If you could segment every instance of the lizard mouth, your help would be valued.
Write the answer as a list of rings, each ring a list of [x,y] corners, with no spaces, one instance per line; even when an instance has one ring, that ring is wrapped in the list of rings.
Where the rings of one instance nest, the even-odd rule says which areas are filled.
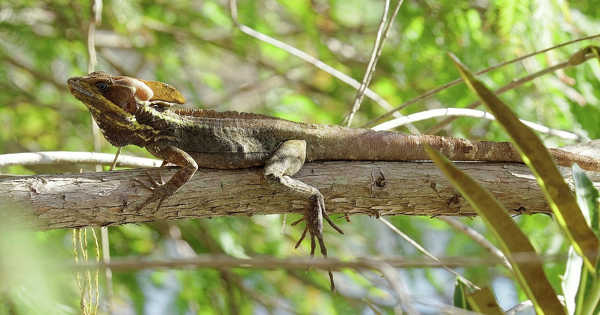
[[[100,95],[88,81],[87,83],[86,77],[72,77],[67,80],[67,85],[71,94],[84,103],[88,108],[92,105],[105,102],[106,101],[101,100],[101,93]]]
[[[88,97],[94,97],[94,93],[83,87],[81,83],[81,79],[78,77],[72,77],[67,80],[67,84],[71,93],[76,96],[79,94],[82,94]]]
[[[87,76],[82,77],[72,77],[67,80],[67,84],[72,95],[83,103],[88,109],[99,125],[108,126],[109,124],[118,125],[123,128],[128,129],[135,120],[134,116],[123,109],[112,101],[101,94]]]

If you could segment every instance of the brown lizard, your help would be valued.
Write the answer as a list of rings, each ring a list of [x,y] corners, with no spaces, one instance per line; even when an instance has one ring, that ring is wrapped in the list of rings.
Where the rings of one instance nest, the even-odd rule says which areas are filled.
[[[317,239],[322,254],[326,257],[327,253],[322,234],[324,218],[338,232],[343,233],[330,218],[325,208],[324,197],[318,189],[293,178],[306,161],[344,160],[400,161],[429,160],[423,145],[428,145],[439,151],[452,160],[471,161],[522,162],[519,153],[510,142],[469,141],[464,139],[425,135],[421,136],[407,135],[394,132],[347,128],[336,126],[298,123],[263,115],[245,113],[192,109],[179,109],[174,105],[185,103],[184,99],[178,91],[167,84],[121,76],[112,76],[103,72],[94,72],[86,76],[69,78],[68,85],[71,93],[86,105],[109,142],[116,146],[132,144],[145,148],[153,155],[181,167],[166,184],[156,182],[151,177],[151,186],[146,186],[153,194],[137,208],[142,208],[150,202],[158,201],[157,210],[164,199],[172,195],[191,178],[199,167],[218,169],[237,169],[264,166],[264,175],[268,183],[282,186],[311,200],[312,206],[302,217],[307,223],[298,245],[309,232],[311,241],[311,255],[314,254]],[[587,170],[600,171],[600,160],[557,149],[549,149],[558,165],[569,166],[575,163]]]

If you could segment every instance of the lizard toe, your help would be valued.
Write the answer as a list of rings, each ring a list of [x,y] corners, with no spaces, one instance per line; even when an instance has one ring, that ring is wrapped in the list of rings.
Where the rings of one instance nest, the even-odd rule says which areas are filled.
[[[136,206],[136,211],[141,210],[149,204],[155,201],[158,201],[157,205],[153,212],[157,212],[161,206],[164,200],[169,197],[173,193],[165,183],[160,183],[156,181],[148,174],[151,184],[149,185],[138,179],[133,180],[139,183],[145,188],[152,192],[152,196],[149,197],[137,207]]]
[[[315,240],[315,236],[312,232],[311,234],[310,232],[311,244],[310,256],[313,257],[315,252],[316,244]]]
[[[160,181],[160,182],[155,180],[147,170],[145,173],[148,178],[150,182],[150,184],[148,184],[144,182],[138,178],[134,178],[133,180],[138,183],[144,188],[152,192],[153,192],[158,188],[164,185],[164,183],[161,176]]]
[[[324,208],[323,211],[323,216],[330,226],[335,229],[338,233],[343,234],[345,234],[344,233],[341,228],[340,228],[333,222],[328,214]]]
[[[297,249],[306,236],[308,229],[308,227],[304,227],[306,228],[304,229],[302,234],[298,241],[296,243],[294,248]]]
[[[152,192],[154,191],[155,187],[154,187],[151,185],[149,185],[137,178],[134,178],[133,181],[139,184],[144,188]]]

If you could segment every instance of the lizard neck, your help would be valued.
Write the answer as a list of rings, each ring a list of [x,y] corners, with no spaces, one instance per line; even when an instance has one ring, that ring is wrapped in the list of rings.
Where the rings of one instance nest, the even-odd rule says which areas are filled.
[[[125,117],[114,113],[110,111],[100,111],[93,107],[88,107],[94,119],[98,125],[107,141],[112,144],[119,147],[131,144],[140,146],[144,146],[150,141],[155,132],[153,129],[137,122],[134,116]]]

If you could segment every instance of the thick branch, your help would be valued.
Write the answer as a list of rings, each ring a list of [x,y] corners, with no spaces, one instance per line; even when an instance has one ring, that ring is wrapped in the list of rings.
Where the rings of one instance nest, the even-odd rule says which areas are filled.
[[[22,204],[33,210],[34,220],[23,214],[34,226],[45,229],[136,223],[165,219],[200,218],[233,215],[248,215],[302,212],[309,202],[283,190],[265,184],[261,168],[245,170],[218,170],[200,169],[189,183],[185,184],[176,194],[165,201],[159,211],[153,214],[154,204],[139,211],[133,209],[149,196],[149,192],[133,179],[138,178],[147,182],[146,170],[136,170],[45,176],[15,176],[0,179],[0,211],[10,208],[1,206],[5,201]],[[444,215],[467,216],[475,214],[466,201],[453,188],[431,162],[325,162],[307,164],[295,177],[311,185],[318,187],[325,196],[327,209],[334,213],[381,215],[422,215],[431,216]],[[482,183],[509,209],[521,213],[551,212],[530,171],[524,165],[513,163],[494,163],[462,162],[456,164],[462,169]],[[162,174],[166,180],[174,173],[175,168],[156,168],[147,171],[156,179]],[[0,219],[9,215],[0,213]]]

